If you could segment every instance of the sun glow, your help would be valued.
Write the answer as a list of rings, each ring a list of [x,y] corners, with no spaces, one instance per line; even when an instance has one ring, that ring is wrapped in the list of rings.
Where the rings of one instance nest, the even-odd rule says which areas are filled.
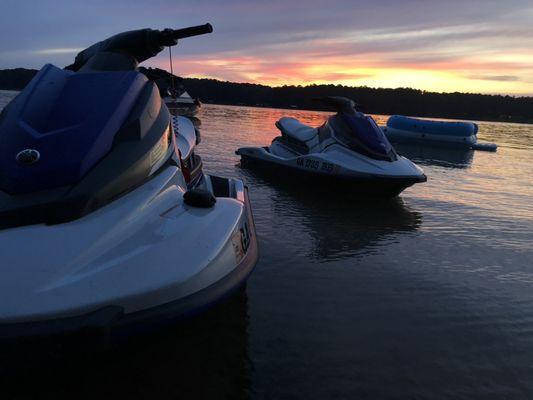
[[[406,87],[428,91],[526,95],[533,95],[533,53],[527,40],[509,42],[510,37],[518,37],[522,32],[497,31],[483,22],[476,25],[454,25],[420,29],[371,29],[348,32],[338,35],[321,36],[309,34],[309,38],[294,37],[244,50],[230,50],[211,55],[201,55],[199,60],[188,56],[181,60],[175,69],[183,76],[212,78],[231,81],[264,84],[272,86],[326,84],[391,88]],[[158,64],[166,69],[165,61],[159,60]]]
[[[481,57],[476,60],[466,58],[440,62],[399,62],[400,66],[395,66],[393,62],[389,63],[385,60],[376,59],[367,61],[356,58],[350,61],[345,58],[341,60],[290,60],[274,62],[256,57],[233,57],[202,60],[182,60],[174,66],[181,76],[203,78],[210,78],[240,82],[264,84],[272,86],[293,85],[328,84],[393,88],[406,87],[429,91],[444,92],[500,93],[533,95],[533,71],[525,69],[516,68],[519,61],[523,63],[529,60],[527,56],[521,59],[513,55],[506,55],[491,60]],[[154,66],[168,69],[168,61],[160,59]],[[516,75],[521,73],[524,78]]]

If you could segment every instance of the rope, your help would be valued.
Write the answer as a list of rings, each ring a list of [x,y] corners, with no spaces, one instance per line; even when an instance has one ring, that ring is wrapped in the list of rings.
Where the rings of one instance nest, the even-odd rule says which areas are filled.
[[[175,100],[176,98],[176,93],[174,80],[173,67],[173,63],[171,46],[169,46],[169,59],[171,75],[171,95]]]

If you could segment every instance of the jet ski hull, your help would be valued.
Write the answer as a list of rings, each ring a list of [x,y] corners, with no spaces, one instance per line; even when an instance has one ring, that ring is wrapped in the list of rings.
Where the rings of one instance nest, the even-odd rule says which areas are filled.
[[[177,116],[193,117],[197,115],[200,109],[201,108],[194,104],[193,105],[174,103],[166,103],[169,110],[172,115]]]
[[[300,188],[308,188],[314,191],[320,189],[328,192],[345,193],[354,193],[372,196],[389,197],[394,197],[398,195],[404,190],[414,184],[427,181],[427,177],[422,173],[414,175],[394,175],[376,174],[352,171],[311,155],[285,159],[272,155],[267,147],[263,148],[241,148],[235,153],[241,156],[241,166],[258,171],[263,176],[288,183],[292,185],[296,184]]]
[[[165,98],[165,103],[170,111],[171,115],[176,116],[193,117],[198,114],[201,106],[196,102],[190,98],[191,101],[180,101],[180,98],[175,100],[171,98]]]
[[[159,261],[146,259],[145,274],[134,278],[136,260],[131,260],[131,270],[127,269],[130,263],[123,263],[123,257],[143,257],[143,251],[132,248],[129,256],[122,254],[113,261],[107,260],[107,265],[93,265],[97,271],[92,275],[82,268],[74,265],[74,271],[65,271],[71,266],[63,265],[62,278],[56,273],[49,274],[56,283],[46,282],[34,286],[33,294],[21,293],[20,303],[25,303],[15,312],[9,305],[4,308],[5,312],[0,317],[0,344],[48,340],[52,337],[63,341],[67,338],[88,343],[104,343],[137,333],[153,330],[179,320],[199,313],[230,296],[234,291],[243,286],[258,260],[258,247],[252,214],[246,188],[241,181],[215,177],[205,176],[204,188],[220,196],[214,208],[223,203],[242,209],[235,214],[234,228],[223,238],[213,239],[218,243],[208,243],[210,239],[203,236],[205,255],[200,268],[185,265],[191,260],[182,257],[187,251],[180,246],[180,237],[176,235],[176,242],[172,248],[167,248],[166,260],[174,260],[174,264],[163,266],[150,265]],[[109,291],[109,301],[91,298],[92,294],[97,294],[99,289],[95,284],[107,267],[112,274],[113,264],[121,264],[119,272],[129,282],[139,281],[138,293],[133,293],[131,288],[117,288],[115,293]],[[192,219],[207,211],[179,204],[160,215],[154,210],[159,218],[175,218],[176,224],[180,224],[179,215],[192,214]],[[159,280],[156,276],[151,284],[145,284],[156,271],[175,278],[175,282],[160,290],[152,286]],[[60,310],[60,303],[72,304],[72,286],[78,286],[80,300],[77,307],[84,312],[72,312],[73,308]],[[173,228],[165,221],[155,232],[159,235],[168,235]],[[158,178],[153,184],[168,188],[170,176]],[[15,304],[17,296],[14,290],[7,299],[7,304]],[[150,230],[152,221],[142,229]],[[157,203],[159,199],[153,198],[149,203]],[[180,275],[180,268],[189,272]],[[64,296],[64,300],[57,302],[57,298]],[[80,261],[89,256],[89,251]],[[34,314],[34,318],[23,317]],[[228,188],[222,188],[227,182]],[[123,293],[122,299],[117,293]],[[10,234],[8,229],[3,234]],[[81,237],[87,232],[80,232]],[[92,243],[94,249],[98,244]],[[144,302],[150,306],[143,307]],[[36,266],[20,266],[31,268]],[[187,233],[194,236],[194,232]]]
[[[49,340],[51,335],[63,340],[67,337],[86,344],[108,344],[114,340],[134,334],[150,332],[165,326],[196,315],[216,305],[232,295],[240,288],[244,286],[258,259],[258,247],[254,232],[247,255],[235,268],[229,275],[198,292],[165,304],[145,310],[130,314],[125,314],[123,308],[119,306],[106,306],[94,311],[77,316],[41,321],[6,324],[0,324],[0,343],[45,339]],[[249,223],[253,226],[253,222],[250,215]]]

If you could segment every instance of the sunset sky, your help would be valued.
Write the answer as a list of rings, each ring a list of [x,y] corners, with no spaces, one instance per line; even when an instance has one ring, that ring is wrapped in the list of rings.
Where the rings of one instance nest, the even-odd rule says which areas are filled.
[[[211,22],[216,30],[211,35],[183,40],[175,50],[175,71],[178,75],[274,85],[324,83],[379,87],[411,87],[434,91],[452,91],[533,95],[533,0],[515,0],[498,1],[484,0],[406,0],[402,1],[386,0],[361,1],[337,0],[282,1],[124,0],[89,1],[59,0],[24,1],[2,0],[0,4],[0,69],[19,67],[38,68],[48,62],[62,66],[70,63],[78,51],[115,33],[140,28],[182,27]],[[145,64],[168,69],[168,52]]]

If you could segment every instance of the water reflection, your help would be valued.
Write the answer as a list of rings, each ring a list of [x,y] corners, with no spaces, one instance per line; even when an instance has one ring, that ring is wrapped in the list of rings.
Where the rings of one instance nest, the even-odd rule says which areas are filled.
[[[195,128],[200,129],[202,124],[200,119],[196,117],[192,116],[188,116],[190,117],[185,117],[187,118],[192,122]]]
[[[271,209],[262,211],[276,217],[274,223],[284,226],[295,233],[290,237],[295,251],[303,250],[306,256],[319,261],[338,260],[370,254],[376,248],[385,244],[389,240],[394,240],[401,233],[415,232],[422,225],[422,214],[411,209],[400,197],[390,198],[370,198],[354,194],[318,194],[311,188],[287,182],[275,181],[267,175],[257,175],[256,171],[246,170],[247,178],[255,192],[255,196],[270,197]]]
[[[470,149],[465,149],[443,148],[434,147],[410,144],[393,144],[398,153],[421,165],[432,165],[451,168],[467,168],[471,166],[474,158],[474,151]]]
[[[215,398],[242,399],[248,397],[248,374],[247,357],[248,337],[247,296],[245,290],[241,290],[225,302],[204,314],[176,325],[159,333],[140,338],[133,339],[127,344],[102,354],[56,359],[53,364],[35,365],[31,368],[3,374],[0,378],[2,398],[57,398],[79,399],[112,398],[145,399],[158,398],[211,399]]]
[[[313,245],[309,253],[310,257],[322,261],[346,259],[356,255],[360,257],[370,254],[376,247],[384,245],[387,239],[394,239],[398,233],[416,231],[421,224],[422,215],[409,209],[400,198],[377,200],[372,201],[357,199],[331,202],[322,198],[307,198],[303,197],[301,223],[306,227],[313,240]]]

